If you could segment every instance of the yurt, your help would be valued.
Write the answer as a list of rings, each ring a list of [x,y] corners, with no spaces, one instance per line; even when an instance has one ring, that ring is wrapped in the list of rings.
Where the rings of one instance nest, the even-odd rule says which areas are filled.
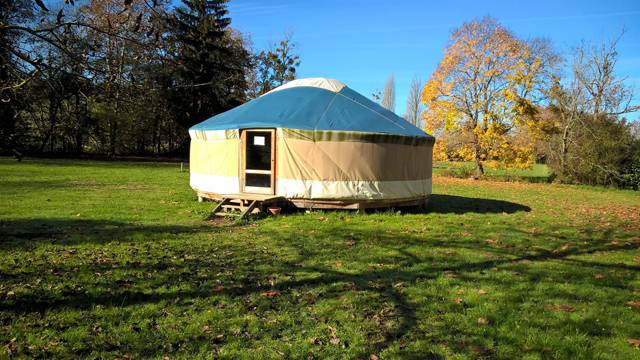
[[[309,78],[294,80],[242,105],[212,117],[190,128],[190,184],[200,198],[219,200],[226,198],[282,198],[298,207],[313,208],[364,208],[424,204],[432,191],[432,152],[434,138],[395,114],[351,89],[340,81],[322,78]]]

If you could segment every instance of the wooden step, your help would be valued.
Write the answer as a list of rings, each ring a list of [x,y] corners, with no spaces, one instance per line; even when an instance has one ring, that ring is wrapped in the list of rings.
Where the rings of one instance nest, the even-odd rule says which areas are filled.
[[[216,205],[212,211],[212,214],[218,214],[216,213],[224,207],[222,206],[224,206],[228,203],[230,199],[226,198],[224,198],[221,202]]]
[[[251,214],[255,210],[262,211],[265,204],[278,199],[279,198],[273,197],[269,198],[253,199],[239,198],[223,198],[221,202],[217,204],[214,208],[211,216],[232,217],[236,217],[238,222]]]
[[[213,214],[217,216],[221,216],[225,217],[228,216],[235,217],[239,217],[243,214],[236,212],[217,212]]]
[[[225,209],[233,209],[240,210],[244,209],[245,206],[239,205],[223,205],[222,208]]]

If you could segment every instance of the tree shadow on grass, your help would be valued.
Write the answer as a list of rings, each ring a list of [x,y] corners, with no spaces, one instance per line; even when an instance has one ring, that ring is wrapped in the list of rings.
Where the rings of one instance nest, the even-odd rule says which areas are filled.
[[[432,194],[429,198],[429,202],[426,209],[427,212],[436,213],[452,213],[456,214],[473,213],[479,213],[483,214],[490,213],[505,213],[528,212],[532,209],[528,206],[502,200],[487,199],[481,198],[473,198],[460,196],[436,194]]]
[[[451,195],[433,194],[429,196],[428,204],[426,207],[412,206],[406,206],[397,208],[404,213],[415,214],[430,213],[453,214],[477,213],[481,214],[500,213],[505,213],[510,214],[518,212],[530,212],[532,209],[528,206],[508,201],[482,198],[475,198]],[[382,213],[387,212],[394,208],[384,207],[374,208],[366,209],[367,212],[376,213]],[[288,207],[284,213],[302,213],[307,210],[303,208]],[[349,212],[354,210],[345,210]]]
[[[432,281],[452,273],[464,284],[476,283],[479,272],[497,268],[516,270],[521,273],[512,284],[499,279],[485,280],[507,290],[504,296],[520,299],[525,295],[521,282],[537,283],[542,276],[523,264],[531,262],[563,262],[576,269],[573,279],[567,280],[574,284],[594,282],[592,275],[594,269],[618,269],[640,271],[638,266],[592,262],[588,259],[575,259],[575,256],[588,255],[603,251],[631,251],[640,248],[640,242],[623,242],[611,244],[612,232],[605,231],[598,236],[589,236],[590,242],[574,242],[568,247],[559,246],[567,241],[554,234],[555,229],[530,235],[550,245],[545,249],[496,248],[481,241],[429,239],[416,234],[382,234],[376,229],[337,228],[314,233],[319,245],[311,244],[295,229],[260,230],[273,241],[276,249],[283,252],[298,247],[305,250],[291,258],[277,258],[274,253],[250,252],[251,246],[238,244],[240,251],[215,258],[213,252],[222,253],[218,245],[204,251],[198,250],[199,257],[175,261],[177,248],[169,248],[164,259],[142,259],[131,257],[133,261],[115,270],[123,272],[117,276],[131,276],[127,273],[151,274],[149,278],[136,278],[124,287],[112,288],[102,283],[96,284],[92,292],[71,288],[58,293],[44,289],[17,297],[0,305],[0,310],[17,313],[42,312],[63,308],[89,309],[96,305],[119,307],[142,304],[178,301],[182,304],[197,299],[205,299],[225,296],[245,304],[250,312],[256,301],[279,301],[293,312],[303,312],[303,304],[291,293],[319,289],[325,299],[336,299],[348,292],[375,295],[378,300],[362,304],[366,309],[374,313],[386,303],[392,304],[393,326],[383,331],[383,338],[369,345],[358,356],[365,359],[370,352],[378,352],[419,335],[411,334],[419,327],[421,303],[414,303],[400,284],[411,286],[417,282]],[[357,272],[340,270],[321,264],[329,258],[321,241],[332,241],[335,246],[349,236],[357,242],[374,239],[375,245],[389,250],[388,266],[366,268]],[[49,220],[37,220],[43,224],[68,229],[80,228],[87,232],[91,228],[102,235],[93,235],[93,241],[101,242],[120,234],[113,229],[120,226],[119,232],[149,234],[174,234],[199,232],[205,229],[179,226],[148,226],[83,220],[53,223]],[[492,253],[497,257],[472,261],[464,258],[443,257],[437,261],[414,252],[417,246]],[[105,273],[111,265],[88,262],[82,273]],[[75,276],[77,264],[56,266],[60,272]],[[267,280],[274,274],[296,274],[288,279],[271,283]],[[221,279],[213,272],[201,272],[202,269],[229,270],[230,276]],[[260,293],[278,290],[282,295],[272,299],[260,299]],[[26,278],[17,280],[31,283],[41,274],[19,274]],[[355,261],[365,265],[376,258],[356,257]],[[560,277],[558,270],[544,269],[546,276]],[[443,297],[434,296],[425,302],[443,302]],[[471,342],[479,341],[473,333],[464,336]],[[14,223],[13,227],[29,227],[31,223]],[[423,354],[423,358],[438,358],[437,354]],[[599,287],[614,288],[615,284],[603,283]],[[437,336],[446,337],[452,333],[442,332]],[[412,357],[408,350],[403,352],[405,357]],[[110,278],[110,285],[121,278]],[[558,292],[558,298],[570,296]],[[164,286],[164,291],[155,291]],[[585,323],[586,328],[593,327]]]
[[[43,243],[74,246],[86,243],[103,244],[114,241],[121,242],[139,241],[149,238],[165,237],[166,238],[197,233],[203,231],[215,233],[223,230],[223,227],[205,224],[197,226],[173,225],[146,225],[127,222],[108,220],[54,218],[50,219],[36,218],[38,219],[22,219],[0,220],[0,249],[13,248],[32,248]]]
[[[635,272],[640,271],[640,266],[602,263],[594,261],[573,259],[577,256],[586,256],[605,251],[625,252],[640,249],[640,242],[630,242],[614,245],[610,243],[611,233],[605,231],[600,239],[594,240],[591,243],[553,250],[540,249],[534,253],[524,253],[515,249],[504,253],[499,258],[471,262],[464,260],[441,264],[425,260],[406,250],[406,246],[415,245],[416,238],[406,237],[394,248],[401,256],[388,261],[403,265],[356,273],[319,266],[301,266],[298,271],[319,274],[312,278],[281,282],[274,287],[283,292],[293,289],[315,288],[335,284],[352,284],[355,290],[375,293],[394,304],[399,319],[393,329],[387,332],[383,341],[376,343],[374,347],[361,353],[358,357],[366,357],[369,351],[381,351],[391,346],[416,328],[418,321],[417,311],[421,305],[412,303],[399,284],[412,283],[418,281],[434,281],[440,277],[458,277],[461,281],[472,283],[476,281],[473,276],[466,278],[465,274],[477,274],[500,267],[508,269],[517,267],[521,272],[514,284],[504,283],[495,279],[496,284],[507,288],[514,287],[529,275],[520,264],[547,262],[562,262],[568,266],[577,267],[575,283],[583,282],[593,284],[598,282],[592,276],[595,270],[621,269]],[[495,248],[479,243],[467,245],[452,243],[445,247],[465,250],[491,252]],[[234,296],[242,296],[252,292],[266,291],[269,287],[257,288],[248,287],[234,292]],[[622,290],[627,286],[611,283],[597,283],[599,287]],[[575,294],[558,289],[556,297],[575,298]],[[520,290],[506,293],[516,299],[525,296]],[[530,282],[538,284],[540,275],[532,271]],[[553,233],[540,233],[538,237],[552,239]],[[549,278],[556,270],[546,269],[544,276]],[[421,358],[438,358],[438,354],[429,354]],[[443,298],[433,298],[435,303]],[[292,238],[283,241],[296,241]]]
[[[402,213],[415,214],[433,213],[448,214],[460,214],[471,213],[484,214],[503,213],[510,214],[520,212],[530,212],[532,209],[528,206],[508,201],[482,198],[475,198],[451,195],[433,194],[429,196],[427,207],[413,206],[402,207],[398,208]],[[383,213],[389,211],[389,208],[375,208],[369,210],[375,213]]]

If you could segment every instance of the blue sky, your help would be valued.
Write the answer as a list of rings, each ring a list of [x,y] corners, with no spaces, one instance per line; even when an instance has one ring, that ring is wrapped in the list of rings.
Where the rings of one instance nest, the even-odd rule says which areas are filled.
[[[522,38],[545,37],[550,39],[558,52],[569,58],[571,48],[583,40],[597,42],[617,37],[624,27],[625,33],[618,46],[619,56],[618,75],[628,77],[628,83],[634,85],[636,92],[636,102],[640,104],[640,0],[526,1],[431,1],[327,0],[319,1],[285,0],[279,1],[231,0],[229,7],[233,27],[251,35],[256,48],[262,48],[282,38],[285,32],[292,32],[302,60],[298,77],[327,77],[341,80],[354,89],[369,97],[375,89],[382,89],[389,72],[394,74],[396,85],[396,111],[400,116],[404,113],[409,84],[414,74],[426,81],[441,59],[451,31],[466,21],[490,14]],[[631,118],[640,118],[637,112]]]

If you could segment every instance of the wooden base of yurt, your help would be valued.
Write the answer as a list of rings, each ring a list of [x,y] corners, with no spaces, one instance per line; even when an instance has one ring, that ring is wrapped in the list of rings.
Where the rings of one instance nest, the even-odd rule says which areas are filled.
[[[220,194],[204,192],[198,192],[198,201],[210,200],[211,201],[221,202],[225,199],[233,199],[243,201],[255,201],[265,205],[292,205],[298,208],[313,209],[347,209],[358,210],[386,208],[417,206],[426,206],[428,202],[428,196],[426,197],[403,199],[386,199],[364,200],[320,200],[298,199],[287,199],[281,196],[243,193],[237,194]]]
[[[317,200],[295,199],[289,199],[288,201],[295,206],[299,208],[316,209],[345,209],[362,210],[369,209],[390,208],[416,206],[426,206],[428,201],[428,197],[421,197],[423,198],[405,199],[392,199],[384,200],[380,199],[374,200],[351,200],[347,201],[335,200]]]

